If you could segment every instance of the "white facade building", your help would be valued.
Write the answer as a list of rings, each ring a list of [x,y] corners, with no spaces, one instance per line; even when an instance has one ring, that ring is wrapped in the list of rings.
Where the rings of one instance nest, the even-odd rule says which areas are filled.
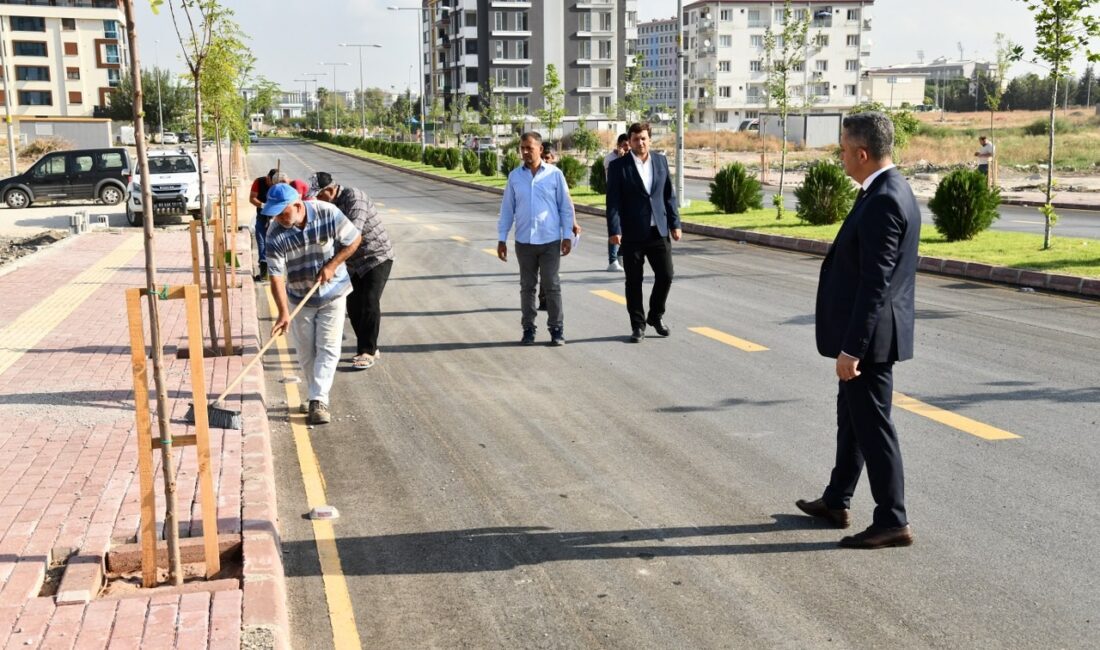
[[[675,110],[676,105],[677,81],[676,69],[677,55],[677,21],[675,17],[638,24],[638,51],[642,54],[643,76],[643,83],[647,88],[647,103],[651,111],[662,111]]]
[[[764,0],[703,0],[685,6],[686,93],[684,99],[695,107],[687,122],[709,129],[736,129],[742,120],[758,117],[760,111],[767,111],[765,33],[768,28],[778,35],[783,29],[784,3]],[[811,18],[804,63],[791,84],[792,106],[811,112],[839,112],[861,103],[860,82],[871,45],[871,0],[853,0],[834,2],[819,0],[804,0],[792,4],[795,18]]]
[[[124,13],[118,0],[0,0],[0,19],[3,23],[3,45],[7,59],[0,92],[9,93],[13,116],[88,117],[99,116],[109,103],[109,96],[128,69]]]

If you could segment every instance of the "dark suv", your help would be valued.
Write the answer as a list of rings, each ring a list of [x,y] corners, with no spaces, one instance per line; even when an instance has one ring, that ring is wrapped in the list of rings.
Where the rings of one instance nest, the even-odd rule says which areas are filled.
[[[53,152],[45,155],[22,174],[0,181],[0,198],[11,208],[25,208],[38,201],[97,199],[108,205],[117,205],[126,198],[126,186],[132,169],[127,150],[123,147]]]

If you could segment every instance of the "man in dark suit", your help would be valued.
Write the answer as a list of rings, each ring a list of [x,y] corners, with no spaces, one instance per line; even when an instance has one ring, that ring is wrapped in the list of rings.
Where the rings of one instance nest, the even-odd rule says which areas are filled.
[[[652,325],[659,336],[668,336],[670,331],[663,321],[667,298],[673,278],[673,266],[670,240],[678,241],[682,238],[677,198],[671,182],[667,160],[663,155],[650,152],[651,130],[648,123],[634,123],[628,130],[631,152],[608,164],[606,206],[609,244],[619,245],[625,272],[625,290],[632,331],[629,341],[639,344],[645,337],[646,324]],[[654,272],[654,286],[651,292],[648,317],[644,308],[642,290],[644,265],[647,258]]]
[[[913,540],[905,509],[903,466],[897,434],[891,418],[893,364],[913,357],[915,277],[921,224],[920,211],[910,186],[891,162],[894,132],[890,118],[880,112],[854,114],[844,119],[841,140],[842,160],[847,174],[862,186],[854,205],[842,225],[822,265],[816,304],[816,340],[819,353],[834,359],[839,388],[837,403],[837,451],[830,481],[821,499],[795,502],[799,510],[845,529],[849,524],[849,504],[865,463],[875,506],[872,525],[861,533],[841,539],[840,547],[867,549],[911,545]]]

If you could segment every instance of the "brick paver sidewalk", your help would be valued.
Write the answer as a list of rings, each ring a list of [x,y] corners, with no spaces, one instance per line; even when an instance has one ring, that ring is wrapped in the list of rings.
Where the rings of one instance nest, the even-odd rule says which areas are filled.
[[[132,379],[124,290],[144,285],[142,237],[137,229],[115,233],[87,233],[67,240],[0,278],[0,518],[0,648],[238,648],[243,642],[286,647],[285,589],[278,547],[273,479],[261,370],[255,369],[226,406],[243,411],[244,431],[211,429],[213,468],[218,498],[218,533],[243,542],[243,574],[212,582],[198,581],[179,589],[163,587],[101,595],[106,554],[138,539],[139,503]],[[258,349],[256,312],[252,281],[244,276],[241,289],[231,289],[234,340],[244,346],[244,356],[206,358],[207,393],[216,394]],[[175,348],[184,344],[185,323],[182,301],[162,302],[161,315],[173,434],[189,433],[181,419],[191,399],[188,361],[175,358]],[[190,247],[187,232],[157,231],[156,242],[160,283],[190,283]],[[194,447],[180,452],[178,488],[181,536],[198,537],[201,530]],[[46,578],[50,563],[69,557],[58,589],[51,589]],[[158,517],[163,517],[162,479],[157,467]],[[238,240],[247,249],[246,234]]]

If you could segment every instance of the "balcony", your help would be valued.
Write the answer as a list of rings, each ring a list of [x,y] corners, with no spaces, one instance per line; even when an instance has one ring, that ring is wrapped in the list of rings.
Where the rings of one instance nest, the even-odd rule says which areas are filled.
[[[702,19],[696,22],[696,28],[698,32],[702,32],[713,31],[715,28],[715,21],[712,19]]]
[[[534,34],[529,30],[524,30],[492,29],[489,34],[494,37],[530,37]]]
[[[613,5],[614,0],[580,0],[576,5],[577,10],[605,9]]]
[[[529,0],[492,0],[491,5],[492,8],[501,8],[505,9],[512,8],[531,8],[533,3]]]
[[[696,56],[699,58],[716,55],[717,48],[714,44],[709,46],[698,46],[696,49]]]
[[[765,96],[761,95],[746,95],[746,104],[751,105],[761,105],[765,104],[767,100]]]
[[[495,58],[491,60],[493,66],[500,65],[514,65],[527,66],[532,64],[532,59],[528,58]]]
[[[762,19],[756,20],[748,20],[748,28],[768,28],[770,25],[770,21]]]

